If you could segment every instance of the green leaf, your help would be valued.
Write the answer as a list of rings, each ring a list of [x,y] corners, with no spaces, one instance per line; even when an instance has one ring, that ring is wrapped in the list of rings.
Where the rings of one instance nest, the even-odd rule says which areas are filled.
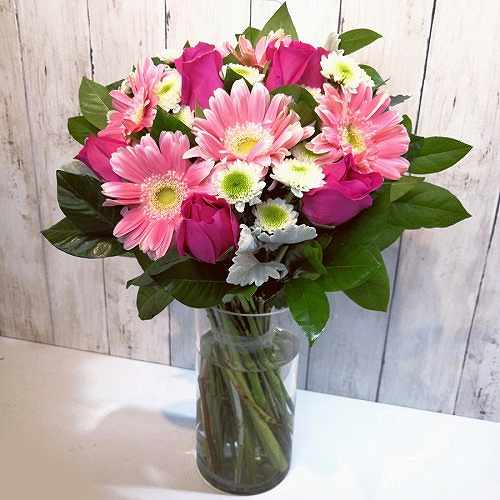
[[[388,185],[390,188],[390,201],[393,202],[397,200],[405,195],[414,188],[417,183],[424,181],[424,177],[406,176],[402,176],[399,180],[392,182]]]
[[[107,85],[106,86],[107,90],[110,91],[119,89],[121,87],[122,83],[125,80],[121,79],[113,82]]]
[[[225,295],[231,290],[231,286],[225,283],[217,283],[203,282],[197,283],[189,281],[179,281],[174,284],[172,291],[173,296],[180,302],[189,307],[198,308],[204,308],[213,307],[221,303]]]
[[[398,198],[390,207],[390,222],[406,229],[412,229],[440,227],[446,227],[454,224],[471,216],[456,197],[444,188],[425,182],[421,182],[414,185],[412,189],[403,196]]]
[[[84,233],[67,218],[65,218],[46,230],[42,231],[42,235],[54,246],[65,253],[78,257],[85,258],[100,258],[126,254],[121,244],[116,238],[89,234]]]
[[[345,55],[349,54],[358,50],[380,38],[381,38],[381,35],[369,29],[355,29],[343,33],[338,37],[340,38],[339,49],[343,50]]]
[[[411,96],[409,95],[405,95],[397,94],[399,95],[391,96],[390,97],[390,106],[395,106],[402,103],[411,98]]]
[[[95,126],[90,123],[85,117],[81,116],[69,117],[67,124],[68,130],[70,134],[75,140],[81,144],[84,144],[85,140],[89,135],[93,135],[97,134],[98,130]]]
[[[285,1],[266,23],[260,32],[262,36],[267,35],[271,31],[276,31],[279,29],[283,29],[285,33],[289,35],[294,39],[298,39],[298,35],[296,29],[294,25],[287,7],[287,6]]]
[[[389,277],[382,256],[378,256],[380,266],[369,276],[367,280],[357,287],[344,290],[344,293],[353,301],[362,307],[366,309],[377,311],[386,311],[388,307],[390,296],[390,286]]]
[[[358,286],[368,279],[370,275],[377,271],[381,266],[381,258],[380,251],[373,245],[353,247],[341,246],[336,247],[334,252],[330,255],[330,259],[327,268],[327,274],[321,277],[318,282],[326,292],[331,292],[350,289]]]
[[[203,308],[215,306],[221,302],[223,298],[233,287],[226,282],[227,270],[225,265],[221,263],[213,264],[208,264],[190,259],[174,265],[162,272],[154,275],[154,280],[163,287],[172,286],[172,295],[179,301],[188,306],[192,307]]]
[[[151,135],[157,142],[162,131],[172,131],[170,132],[180,131],[188,137],[191,145],[195,144],[193,134],[190,128],[181,121],[160,107],[157,107],[157,113],[151,129]]]
[[[387,80],[384,80],[376,70],[372,67],[368,65],[362,64],[358,65],[364,70],[374,83],[374,90],[376,90],[387,82]]]
[[[316,241],[310,241],[303,247],[303,253],[306,260],[315,272],[321,275],[326,273],[327,271],[323,263],[323,251],[322,247],[320,243]]]
[[[450,167],[459,161],[471,151],[471,146],[455,139],[444,137],[430,137],[426,138],[417,136],[411,136],[411,141],[409,151],[405,156],[410,162],[409,172],[416,174],[427,174],[441,171]]]
[[[284,288],[287,304],[294,319],[305,333],[311,346],[312,346],[322,333],[328,321],[330,312],[328,299],[325,293],[319,284],[315,281],[304,279],[295,279],[287,282]]]
[[[84,77],[83,76],[79,91],[79,96],[80,108],[83,115],[90,123],[99,129],[103,129],[107,124],[107,114],[112,108],[109,91],[106,87]]]
[[[234,288],[228,293],[223,297],[223,302],[228,303],[235,299],[239,299],[248,300],[254,295],[257,290],[257,285],[249,285],[242,287],[238,286]]]
[[[302,126],[308,125],[317,120],[318,118],[315,112],[315,110],[317,103],[313,96],[305,88],[298,85],[288,85],[273,89],[270,95],[285,94],[293,97],[294,102],[291,108],[299,115]]]
[[[224,80],[224,88],[229,94],[231,90],[234,83],[238,80],[243,79],[249,88],[251,89],[251,84],[242,76],[236,72],[229,66],[226,67],[226,72]]]
[[[237,34],[235,35],[237,40],[239,39],[240,35],[244,35],[248,41],[252,44],[253,47],[255,47],[258,40],[262,35],[260,30],[254,27],[250,26],[248,26],[241,34]]]
[[[56,172],[57,180],[57,194],[59,205],[64,214],[77,226],[83,231],[88,233],[104,235],[111,235],[114,228],[120,217],[120,207],[104,207],[102,206],[105,199],[101,192],[101,185],[99,181],[93,177],[86,175],[79,175],[59,170]]]
[[[149,320],[153,318],[167,307],[175,298],[166,290],[158,286],[148,286],[146,287],[140,287],[138,290],[136,303],[140,320]]]
[[[409,135],[413,134],[412,133],[412,122],[409,116],[405,114],[406,115],[403,115],[401,123],[406,129]]]

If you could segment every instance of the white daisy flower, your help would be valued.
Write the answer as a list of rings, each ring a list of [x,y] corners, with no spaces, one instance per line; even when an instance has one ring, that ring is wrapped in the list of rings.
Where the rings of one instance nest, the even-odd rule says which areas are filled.
[[[293,224],[285,228],[275,231],[271,234],[264,232],[259,233],[257,237],[261,242],[265,243],[267,248],[270,250],[275,250],[282,245],[286,245],[299,243],[316,238],[317,235],[316,228],[308,226],[304,224],[298,225]]]
[[[265,75],[259,72],[257,68],[250,66],[242,65],[233,63],[227,64],[229,65],[224,65],[221,69],[222,74],[222,78],[225,78],[228,67],[234,72],[242,77],[246,80],[252,85],[262,81]]]
[[[174,114],[174,118],[175,117],[180,121],[190,128],[192,128],[192,126],[194,122],[194,114],[190,107],[186,105],[187,106],[181,106],[179,111],[175,113]]]
[[[362,81],[364,72],[354,60],[350,57],[337,54],[332,52],[327,56],[322,56],[320,63],[322,68],[321,73],[325,78],[330,79],[337,83],[350,92],[354,92]]]
[[[246,202],[250,205],[254,205],[260,202],[260,196],[265,186],[265,182],[260,180],[260,173],[262,170],[259,165],[239,160],[237,160],[216,175],[215,182],[215,188],[219,197],[225,199],[228,203],[233,204],[238,212],[243,212]]]
[[[263,203],[258,204],[254,209],[254,214],[256,218],[255,223],[255,227],[267,232],[271,234],[276,231],[287,227],[296,223],[299,214],[293,209],[293,205],[285,202],[285,200],[277,198],[278,199],[270,199]]]
[[[361,82],[359,83],[364,83],[365,85],[370,87],[374,87],[375,85],[374,81],[373,81],[366,71],[361,68],[360,67],[361,75]]]
[[[294,159],[287,159],[274,165],[271,178],[281,183],[290,187],[293,194],[300,199],[303,195],[303,192],[307,192],[312,189],[320,187],[325,183],[323,169],[311,159]]]
[[[158,105],[166,111],[171,111],[178,112],[180,109],[179,105],[181,98],[181,89],[182,85],[180,73],[177,70],[173,69],[166,72],[166,74],[156,86],[154,90],[155,93],[159,99]]]
[[[233,257],[233,263],[229,269],[229,273],[227,277],[226,281],[231,284],[243,286],[254,284],[260,286],[271,278],[278,280],[285,276],[287,272],[287,268],[283,263],[274,261],[268,262],[260,262],[252,253],[246,252],[242,252]]]

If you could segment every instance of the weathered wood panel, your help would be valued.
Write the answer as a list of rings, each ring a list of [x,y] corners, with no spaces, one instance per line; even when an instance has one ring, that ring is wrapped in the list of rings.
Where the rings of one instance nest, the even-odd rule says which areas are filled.
[[[500,135],[498,113],[499,69],[493,62],[500,56],[495,34],[500,28],[500,3],[472,3],[465,1],[438,0],[431,39],[428,68],[423,93],[419,131],[424,135],[447,135],[460,138],[476,147],[460,167],[433,176],[431,180],[446,187],[458,195],[474,217],[452,228],[408,233],[403,240],[380,392],[380,401],[445,412],[453,411],[466,346],[489,240],[498,194],[498,139]],[[474,43],[467,37],[465,33],[474,33]]]
[[[361,26],[380,32],[384,37],[353,55],[359,62],[366,63],[376,68],[384,78],[390,78],[391,86],[385,91],[396,93],[406,93],[414,97],[398,110],[416,116],[423,75],[432,8],[432,0],[421,2],[391,0],[384,2],[384,10],[376,2],[343,2],[340,15],[341,32]],[[360,308],[343,295],[337,294],[333,303],[334,316],[330,322],[327,334],[312,348],[308,380],[309,389],[372,400],[376,398],[389,314],[367,311]],[[383,254],[392,282],[397,262],[398,247],[398,242]],[[409,60],[412,65],[412,71],[400,71]],[[385,15],[387,11],[391,12],[390,16]]]
[[[234,41],[234,34],[248,26],[250,18],[250,0],[242,0],[238,1],[224,0],[213,2],[206,2],[174,0],[167,2],[167,49],[181,49],[188,39],[192,45],[198,41],[205,41],[210,43],[219,44],[227,40]],[[195,349],[197,332],[205,330],[207,323],[204,311],[190,309],[178,303],[173,303],[170,307],[171,365],[189,368],[195,367]]]
[[[3,81],[0,87],[0,164],[2,168],[2,181],[0,185],[0,218],[2,230],[2,237],[0,245],[0,280],[2,284],[2,297],[0,301],[0,334],[45,342],[53,341],[44,253],[40,233],[40,217],[37,192],[36,174],[34,170],[30,138],[30,130],[24,90],[24,73],[16,19],[15,4],[13,0],[0,0],[0,45],[2,49],[2,55],[0,59],[0,72]]]
[[[496,226],[493,230],[491,245],[489,249],[480,292],[471,329],[469,343],[455,410],[456,414],[490,420],[500,421],[500,323],[499,319],[500,287],[498,276],[500,268],[500,231],[497,211]]]
[[[66,131],[66,122],[68,117],[78,113],[78,88],[82,74],[90,76],[89,43],[86,3],[55,0],[48,2],[34,2],[27,0],[19,0],[17,4],[22,55],[26,71],[27,118],[31,125],[33,155],[38,181],[38,200],[40,205],[42,226],[49,226],[62,217],[57,205],[55,170],[67,162],[77,152],[77,147]],[[45,243],[48,278],[54,330],[54,340],[55,344],[108,353],[102,263],[79,260],[64,254]]]
[[[112,0],[88,0],[91,53],[93,68],[93,76],[98,82],[109,83],[125,77],[141,57],[161,54],[165,47],[165,0],[150,0],[138,2],[134,0],[127,0],[116,3]],[[167,310],[151,321],[143,322],[138,318],[136,306],[137,289],[124,290],[126,281],[140,273],[140,269],[135,260],[123,257],[104,260],[105,287],[110,354],[166,363],[170,363],[169,326],[169,315]]]

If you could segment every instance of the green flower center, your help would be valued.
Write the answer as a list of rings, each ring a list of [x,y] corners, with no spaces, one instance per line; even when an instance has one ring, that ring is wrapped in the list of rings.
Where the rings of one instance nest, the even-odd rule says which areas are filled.
[[[354,153],[358,153],[363,152],[366,148],[365,142],[362,134],[360,130],[349,124],[343,131],[343,141],[351,145],[351,148]]]
[[[221,190],[225,197],[229,198],[231,200],[239,200],[247,198],[252,192],[253,185],[252,180],[245,172],[235,170],[227,173],[222,180],[221,185]]]
[[[172,217],[179,213],[181,205],[188,193],[187,186],[180,180],[175,177],[175,173],[168,171],[165,175],[161,176],[156,175],[149,178],[143,185],[143,200],[145,204],[145,209],[151,217],[157,218]]]
[[[343,62],[339,62],[337,65],[338,80],[342,83],[343,82],[349,81],[354,76],[353,73],[352,68],[350,65]]]
[[[307,174],[309,170],[307,165],[306,165],[302,163],[294,163],[291,168],[291,169],[294,173],[301,174]]]
[[[156,92],[158,96],[161,96],[167,93],[171,90],[173,86],[173,82],[171,81],[161,82]]]
[[[277,205],[268,204],[258,208],[258,212],[261,226],[266,230],[274,231],[285,227],[289,224],[288,223],[289,215],[287,211],[281,207]]]

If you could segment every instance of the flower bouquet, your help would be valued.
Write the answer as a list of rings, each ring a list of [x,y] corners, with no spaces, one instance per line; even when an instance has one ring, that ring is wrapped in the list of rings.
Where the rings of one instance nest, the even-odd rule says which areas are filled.
[[[341,291],[363,308],[384,311],[388,305],[391,286],[381,253],[407,229],[447,227],[470,216],[453,194],[425,180],[423,176],[449,168],[466,155],[471,147],[452,138],[414,136],[410,117],[398,114],[396,106],[408,97],[383,93],[385,81],[372,66],[357,64],[350,54],[381,37],[371,30],[358,29],[330,36],[324,48],[300,41],[284,3],[262,29],[248,28],[220,48],[203,42],[139,62],[124,79],[105,86],[83,78],[79,93],[81,115],[68,119],[69,133],[83,146],[70,168],[57,171],[57,197],[65,218],[42,233],[51,244],[71,255],[87,258],[122,256],[137,259],[144,272],[126,284],[138,287],[137,304],[140,318],[151,319],[175,299],[191,307],[207,309],[211,329],[199,338],[197,460],[202,476],[222,490],[246,494],[268,490],[284,478],[290,465],[298,338],[278,326],[286,307],[312,344],[323,331],[329,317],[328,292]]]

